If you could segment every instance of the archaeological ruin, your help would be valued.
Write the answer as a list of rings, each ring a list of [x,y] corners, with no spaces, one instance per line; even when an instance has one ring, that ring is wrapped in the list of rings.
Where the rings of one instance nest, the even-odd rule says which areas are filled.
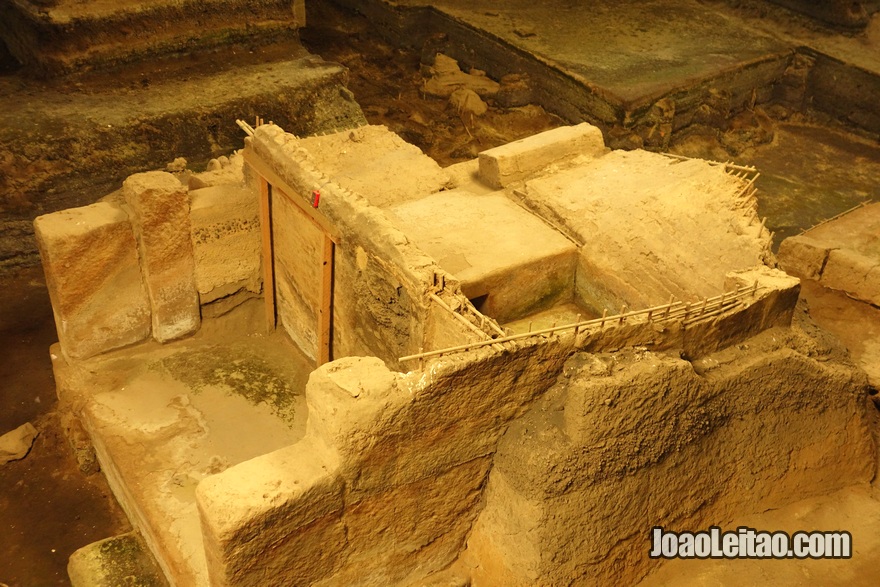
[[[0,267],[12,274],[40,263],[27,288],[43,288],[52,345],[39,350],[51,383],[51,416],[2,425],[0,489],[56,435],[70,474],[102,489],[121,521],[58,554],[61,585],[514,587],[583,585],[874,584],[877,560],[880,342],[880,3],[689,0],[577,3],[338,0],[331,2],[214,0],[210,2],[15,0],[0,7],[0,81],[11,90],[0,131],[3,204]],[[661,559],[649,554],[653,530],[704,532],[710,528],[848,532],[854,551],[843,557]],[[8,579],[0,557],[0,586],[27,585],[30,566],[12,555]],[[32,391],[11,379],[8,405]],[[29,502],[10,489],[8,501],[26,516]],[[0,323],[17,311],[11,288]],[[15,358],[17,332],[2,338]]]

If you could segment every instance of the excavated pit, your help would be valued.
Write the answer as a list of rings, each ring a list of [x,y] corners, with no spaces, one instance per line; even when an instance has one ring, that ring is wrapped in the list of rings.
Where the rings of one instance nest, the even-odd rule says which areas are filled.
[[[642,558],[637,547],[652,523],[731,523],[736,514],[793,503],[792,487],[812,486],[801,498],[869,483],[876,469],[864,378],[833,345],[791,322],[799,289],[797,280],[769,266],[771,235],[755,217],[754,170],[643,151],[609,151],[598,128],[583,124],[556,129],[486,151],[448,171],[383,127],[369,126],[302,140],[272,124],[249,128],[245,147],[223,170],[193,175],[191,185],[214,181],[212,216],[193,205],[205,188],[188,189],[169,173],[140,173],[126,180],[121,194],[96,205],[39,217],[36,227],[58,323],[66,325],[53,353],[60,398],[83,420],[112,489],[172,585],[254,584],[418,584],[434,573],[462,573],[477,585],[557,584],[574,579],[600,585],[620,574],[618,561],[628,560],[628,580],[637,581],[658,565]],[[190,289],[204,307],[216,303],[210,291],[228,291],[253,280],[262,276],[262,296],[233,298],[225,315],[202,316],[197,336],[165,334],[182,320],[181,289]],[[528,436],[560,422],[527,424],[568,385],[595,390],[567,409],[562,433],[572,445],[541,457]],[[572,453],[597,451],[593,421],[602,409],[613,407],[625,423],[611,425],[623,450],[619,465],[571,465]],[[648,501],[682,504],[657,510],[658,519],[632,515],[624,499],[591,531],[590,493],[630,492],[646,483]],[[180,238],[190,242],[191,277],[153,271],[158,243],[180,248]],[[118,311],[133,318],[96,329],[88,318],[112,291],[141,289],[149,296],[120,298]],[[71,253],[119,275],[111,283],[83,273],[70,291]],[[775,428],[745,466],[735,457],[757,421]],[[542,489],[536,479],[513,482],[511,476],[540,474],[541,467],[586,472]],[[129,222],[137,235],[158,209],[179,221],[154,224],[154,234],[131,239],[119,228]],[[628,405],[657,387],[667,407],[641,410]],[[717,470],[739,469],[726,483],[753,491],[710,491]],[[598,538],[613,526],[629,538],[610,548]],[[97,249],[87,244],[112,226],[113,248]],[[543,513],[533,521],[509,520],[510,507]],[[709,466],[701,461],[723,447],[731,460]],[[575,309],[576,319],[540,329],[543,319],[559,320]],[[152,317],[152,336],[140,324],[143,303]],[[794,455],[793,466],[782,466],[768,451]],[[754,402],[767,412],[756,421],[745,417]],[[693,495],[683,501],[673,490],[683,482]],[[223,225],[209,245],[197,236]],[[645,453],[651,429],[664,435]],[[198,285],[199,274],[215,276],[209,288]],[[809,397],[795,393],[800,383],[815,391]],[[556,530],[540,516],[559,521],[567,530]],[[570,548],[581,539],[590,544],[576,554]],[[258,235],[263,247],[241,247]],[[112,214],[126,201],[129,217]],[[507,457],[508,447],[533,454]],[[766,406],[761,398],[788,390]],[[550,563],[561,552],[572,564]],[[814,442],[817,428],[832,441]],[[260,223],[241,222],[259,211]]]
[[[746,451],[754,431],[725,425],[754,397],[768,399],[763,418],[783,422],[795,414],[803,427],[773,429],[781,447],[799,456],[793,470],[779,471],[758,458],[748,474],[727,481],[760,487],[752,501],[706,490],[692,511],[662,514],[691,528],[736,523],[744,514],[814,496],[841,495],[855,510],[871,512],[875,456],[863,377],[833,345],[803,326],[786,330],[796,291],[759,273],[731,281],[725,273],[763,264],[784,239],[878,194],[877,111],[876,17],[862,35],[839,36],[792,19],[753,14],[749,3],[676,3],[676,17],[660,3],[589,7],[560,23],[532,2],[484,5],[354,2],[372,23],[313,4],[303,38],[310,50],[350,68],[350,73],[304,54],[283,23],[252,42],[236,32],[183,63],[164,57],[187,44],[173,35],[154,47],[106,57],[96,50],[84,73],[46,83],[19,78],[11,66],[2,84],[33,99],[12,101],[4,146],[2,265],[32,261],[30,220],[37,214],[93,202],[135,171],[161,167],[182,154],[200,166],[239,145],[232,118],[262,116],[301,136],[347,127],[358,129],[299,140],[319,175],[272,194],[276,338],[229,339],[263,321],[259,234],[258,184],[228,185],[228,177],[185,171],[178,176],[188,188],[195,273],[191,282],[202,319],[199,340],[131,347],[92,357],[55,359],[60,395],[85,421],[116,494],[171,580],[184,584],[260,582],[422,584],[427,571],[460,584],[558,584],[619,578],[621,560],[634,582],[656,567],[640,560],[642,521],[610,514],[607,524],[630,537],[614,550],[581,542],[591,522],[577,500],[608,503],[608,496],[557,495],[546,479],[510,481],[547,448],[520,429],[530,422],[542,434],[571,434],[575,424],[541,419],[590,385],[603,376],[632,391],[642,384],[633,381],[694,368],[697,396],[650,410],[693,427],[670,445],[689,458],[660,451],[660,469],[630,453],[632,466],[660,487],[712,471],[698,456],[716,445]],[[736,178],[734,169],[640,151],[604,153],[591,163],[563,161],[542,177],[515,178],[508,186],[482,169],[476,155],[543,130],[586,119],[597,124],[610,147],[645,148],[757,166],[757,194],[741,192],[755,172]],[[282,193],[316,190],[326,199],[355,192],[379,212],[358,210],[351,234],[331,245]],[[600,57],[626,41],[652,48],[664,44],[678,17],[695,25],[678,46],[605,58],[592,69],[570,45],[574,22],[598,22],[584,50]],[[61,37],[33,59],[45,73],[84,66]],[[840,314],[840,334],[867,368],[876,354],[869,331],[859,337]],[[494,339],[603,318],[614,318],[595,336],[593,324],[520,342],[490,343]],[[742,365],[770,374],[720,401],[717,390]],[[626,312],[670,303],[675,321],[664,326]],[[582,436],[537,465],[559,464],[571,451],[596,449]],[[763,294],[735,308],[722,300],[760,281]],[[330,294],[318,294],[327,274],[316,269],[329,251],[336,264]],[[713,30],[719,50],[701,61],[700,26]],[[568,519],[554,534],[571,538],[567,546],[529,522]],[[175,103],[180,96],[215,96],[205,110]],[[477,350],[416,358],[422,352],[476,343]],[[525,554],[566,551],[573,567]],[[364,121],[385,124],[441,164]],[[376,355],[385,363],[343,359],[308,373],[327,358]],[[79,361],[115,373],[106,380],[76,369]],[[820,429],[833,448],[812,445],[806,430]],[[686,572],[671,565],[653,578],[660,583]],[[654,430],[665,422],[636,419],[632,429]],[[254,541],[246,528],[259,519],[266,536]],[[232,86],[255,88],[253,96],[223,95]],[[727,34],[741,37],[736,51],[721,51]],[[837,566],[853,585],[865,573]],[[861,545],[870,535],[848,515]],[[810,300],[832,295],[805,283]],[[594,480],[620,494],[613,475]],[[761,477],[785,480],[781,489],[761,485]],[[631,228],[655,225],[660,229],[633,237]],[[642,444],[609,430],[625,448]],[[138,64],[141,50],[163,67]],[[452,96],[449,80],[473,91]],[[105,200],[112,207],[126,200],[119,191]],[[727,233],[718,248],[704,234]],[[575,185],[582,197],[568,201],[565,188]],[[816,395],[799,402],[805,380]],[[152,459],[159,465],[145,476],[141,464]],[[358,232],[357,224],[380,230],[372,236]],[[583,362],[604,363],[584,376]],[[597,410],[613,407],[603,395]],[[511,527],[524,538],[511,544]]]

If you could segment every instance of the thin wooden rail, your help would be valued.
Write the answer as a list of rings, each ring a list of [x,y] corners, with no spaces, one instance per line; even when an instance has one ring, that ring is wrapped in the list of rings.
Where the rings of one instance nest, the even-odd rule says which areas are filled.
[[[838,214],[830,218],[823,220],[816,224],[808,228],[803,230],[800,234],[802,235],[816,228],[861,208],[870,204],[874,201],[868,199],[861,202],[857,205]]]
[[[450,347],[401,357],[400,361],[418,360],[492,345],[541,336],[572,329],[576,335],[584,328],[598,326],[603,329],[606,323],[610,325],[623,325],[629,317],[647,315],[647,323],[672,321],[680,318],[687,324],[692,324],[706,318],[717,315],[736,306],[743,297],[755,296],[760,288],[756,280],[752,286],[746,286],[695,302],[675,301],[662,305],[640,310],[625,312],[610,316],[603,314],[603,317],[544,329]]]
[[[487,333],[479,328],[449,306],[437,295],[434,293],[430,293],[429,297],[442,308],[452,315],[456,319],[474,333],[481,337],[485,341],[491,344],[492,340]],[[496,349],[501,350],[501,346],[497,344]]]
[[[726,170],[744,171],[748,173],[754,173],[758,170],[754,167],[736,165],[729,162],[722,162],[704,159],[699,159],[671,153],[663,152],[661,154],[667,157],[682,160],[695,160],[704,161],[709,164],[715,166],[724,166]]]

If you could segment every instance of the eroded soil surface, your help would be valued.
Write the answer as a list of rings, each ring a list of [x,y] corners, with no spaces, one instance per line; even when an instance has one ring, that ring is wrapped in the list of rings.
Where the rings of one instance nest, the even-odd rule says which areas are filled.
[[[70,553],[87,544],[129,530],[129,524],[101,474],[86,475],[81,472],[60,423],[48,347],[56,340],[55,327],[41,268],[37,267],[0,275],[0,429],[0,435],[29,421],[38,429],[39,434],[26,458],[0,466],[0,531],[3,537],[0,553],[0,582],[12,587],[61,586],[69,585],[66,569]]]
[[[506,108],[489,99],[487,113],[477,116],[459,110],[447,99],[431,96],[425,92],[426,70],[418,53],[393,47],[378,36],[365,18],[324,2],[307,4],[309,26],[301,31],[301,40],[308,50],[328,60],[342,64],[350,70],[349,87],[370,123],[385,126],[425,152],[443,167],[475,157],[481,151],[566,124],[564,120],[533,104]]]

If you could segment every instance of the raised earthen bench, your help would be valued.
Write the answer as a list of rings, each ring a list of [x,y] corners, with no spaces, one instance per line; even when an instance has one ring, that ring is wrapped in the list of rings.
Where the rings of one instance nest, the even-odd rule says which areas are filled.
[[[788,238],[782,242],[778,255],[780,266],[789,273],[807,279],[815,280],[826,287],[846,292],[849,296],[880,307],[880,202],[862,206],[840,217],[817,226],[800,235]]]

